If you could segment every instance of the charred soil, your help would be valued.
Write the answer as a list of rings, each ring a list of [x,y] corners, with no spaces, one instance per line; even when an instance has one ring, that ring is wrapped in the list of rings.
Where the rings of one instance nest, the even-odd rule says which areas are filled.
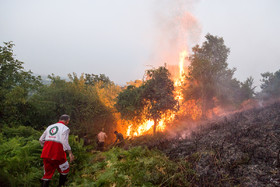
[[[195,172],[194,177],[196,179],[191,182],[191,186],[280,186],[280,175],[279,170],[280,162],[279,158],[280,148],[280,101],[268,106],[260,108],[256,108],[232,114],[218,119],[200,123],[190,127],[185,123],[185,130],[181,130],[174,135],[174,133],[165,134],[154,137],[144,137],[136,139],[130,145],[144,145],[152,149],[156,148],[162,151],[172,160],[176,161],[183,160],[189,163]]]

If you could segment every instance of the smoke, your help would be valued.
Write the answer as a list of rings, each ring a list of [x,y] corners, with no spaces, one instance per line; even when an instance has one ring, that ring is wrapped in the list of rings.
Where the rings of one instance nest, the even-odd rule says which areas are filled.
[[[195,0],[155,0],[155,14],[157,31],[156,40],[156,46],[151,60],[152,64],[161,65],[165,63],[169,65],[177,65],[179,61],[179,53],[184,50],[190,51],[190,47],[199,42],[201,35],[201,28],[196,18],[193,16],[192,11],[197,1]]]

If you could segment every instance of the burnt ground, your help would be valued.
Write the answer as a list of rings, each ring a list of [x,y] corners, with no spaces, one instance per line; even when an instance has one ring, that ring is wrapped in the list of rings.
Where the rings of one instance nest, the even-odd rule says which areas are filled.
[[[280,101],[265,107],[252,109],[233,114],[214,120],[200,123],[190,127],[187,124],[176,133],[173,132],[154,139],[150,139],[148,143],[139,139],[134,141],[133,145],[145,145],[152,149],[156,148],[162,151],[171,159],[175,161],[184,160],[191,163],[191,168],[195,171],[196,179],[191,182],[191,186],[280,186],[280,165],[279,161],[280,139]]]

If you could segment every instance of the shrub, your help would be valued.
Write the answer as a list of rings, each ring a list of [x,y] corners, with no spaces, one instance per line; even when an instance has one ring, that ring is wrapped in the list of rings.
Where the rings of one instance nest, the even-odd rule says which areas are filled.
[[[83,169],[80,173],[76,180],[69,185],[74,186],[142,186],[175,185],[180,186],[180,184],[183,184],[181,180],[186,180],[182,175],[179,175],[184,173],[179,169],[175,163],[171,161],[164,155],[158,151],[150,150],[146,148],[140,147],[135,147],[129,150],[124,150],[120,148],[113,148],[107,152],[95,154],[86,166],[85,164]],[[180,181],[179,177],[183,177]],[[184,186],[186,185],[184,182]]]

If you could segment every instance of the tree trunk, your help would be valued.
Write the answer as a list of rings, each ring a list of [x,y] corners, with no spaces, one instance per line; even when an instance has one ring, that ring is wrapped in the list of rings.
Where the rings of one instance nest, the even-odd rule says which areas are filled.
[[[153,131],[153,135],[156,135],[156,129],[158,121],[157,119],[154,119],[154,126]]]
[[[207,103],[206,99],[206,95],[205,97],[203,93],[202,100],[202,119],[205,120],[206,118],[207,105],[206,101]]]

